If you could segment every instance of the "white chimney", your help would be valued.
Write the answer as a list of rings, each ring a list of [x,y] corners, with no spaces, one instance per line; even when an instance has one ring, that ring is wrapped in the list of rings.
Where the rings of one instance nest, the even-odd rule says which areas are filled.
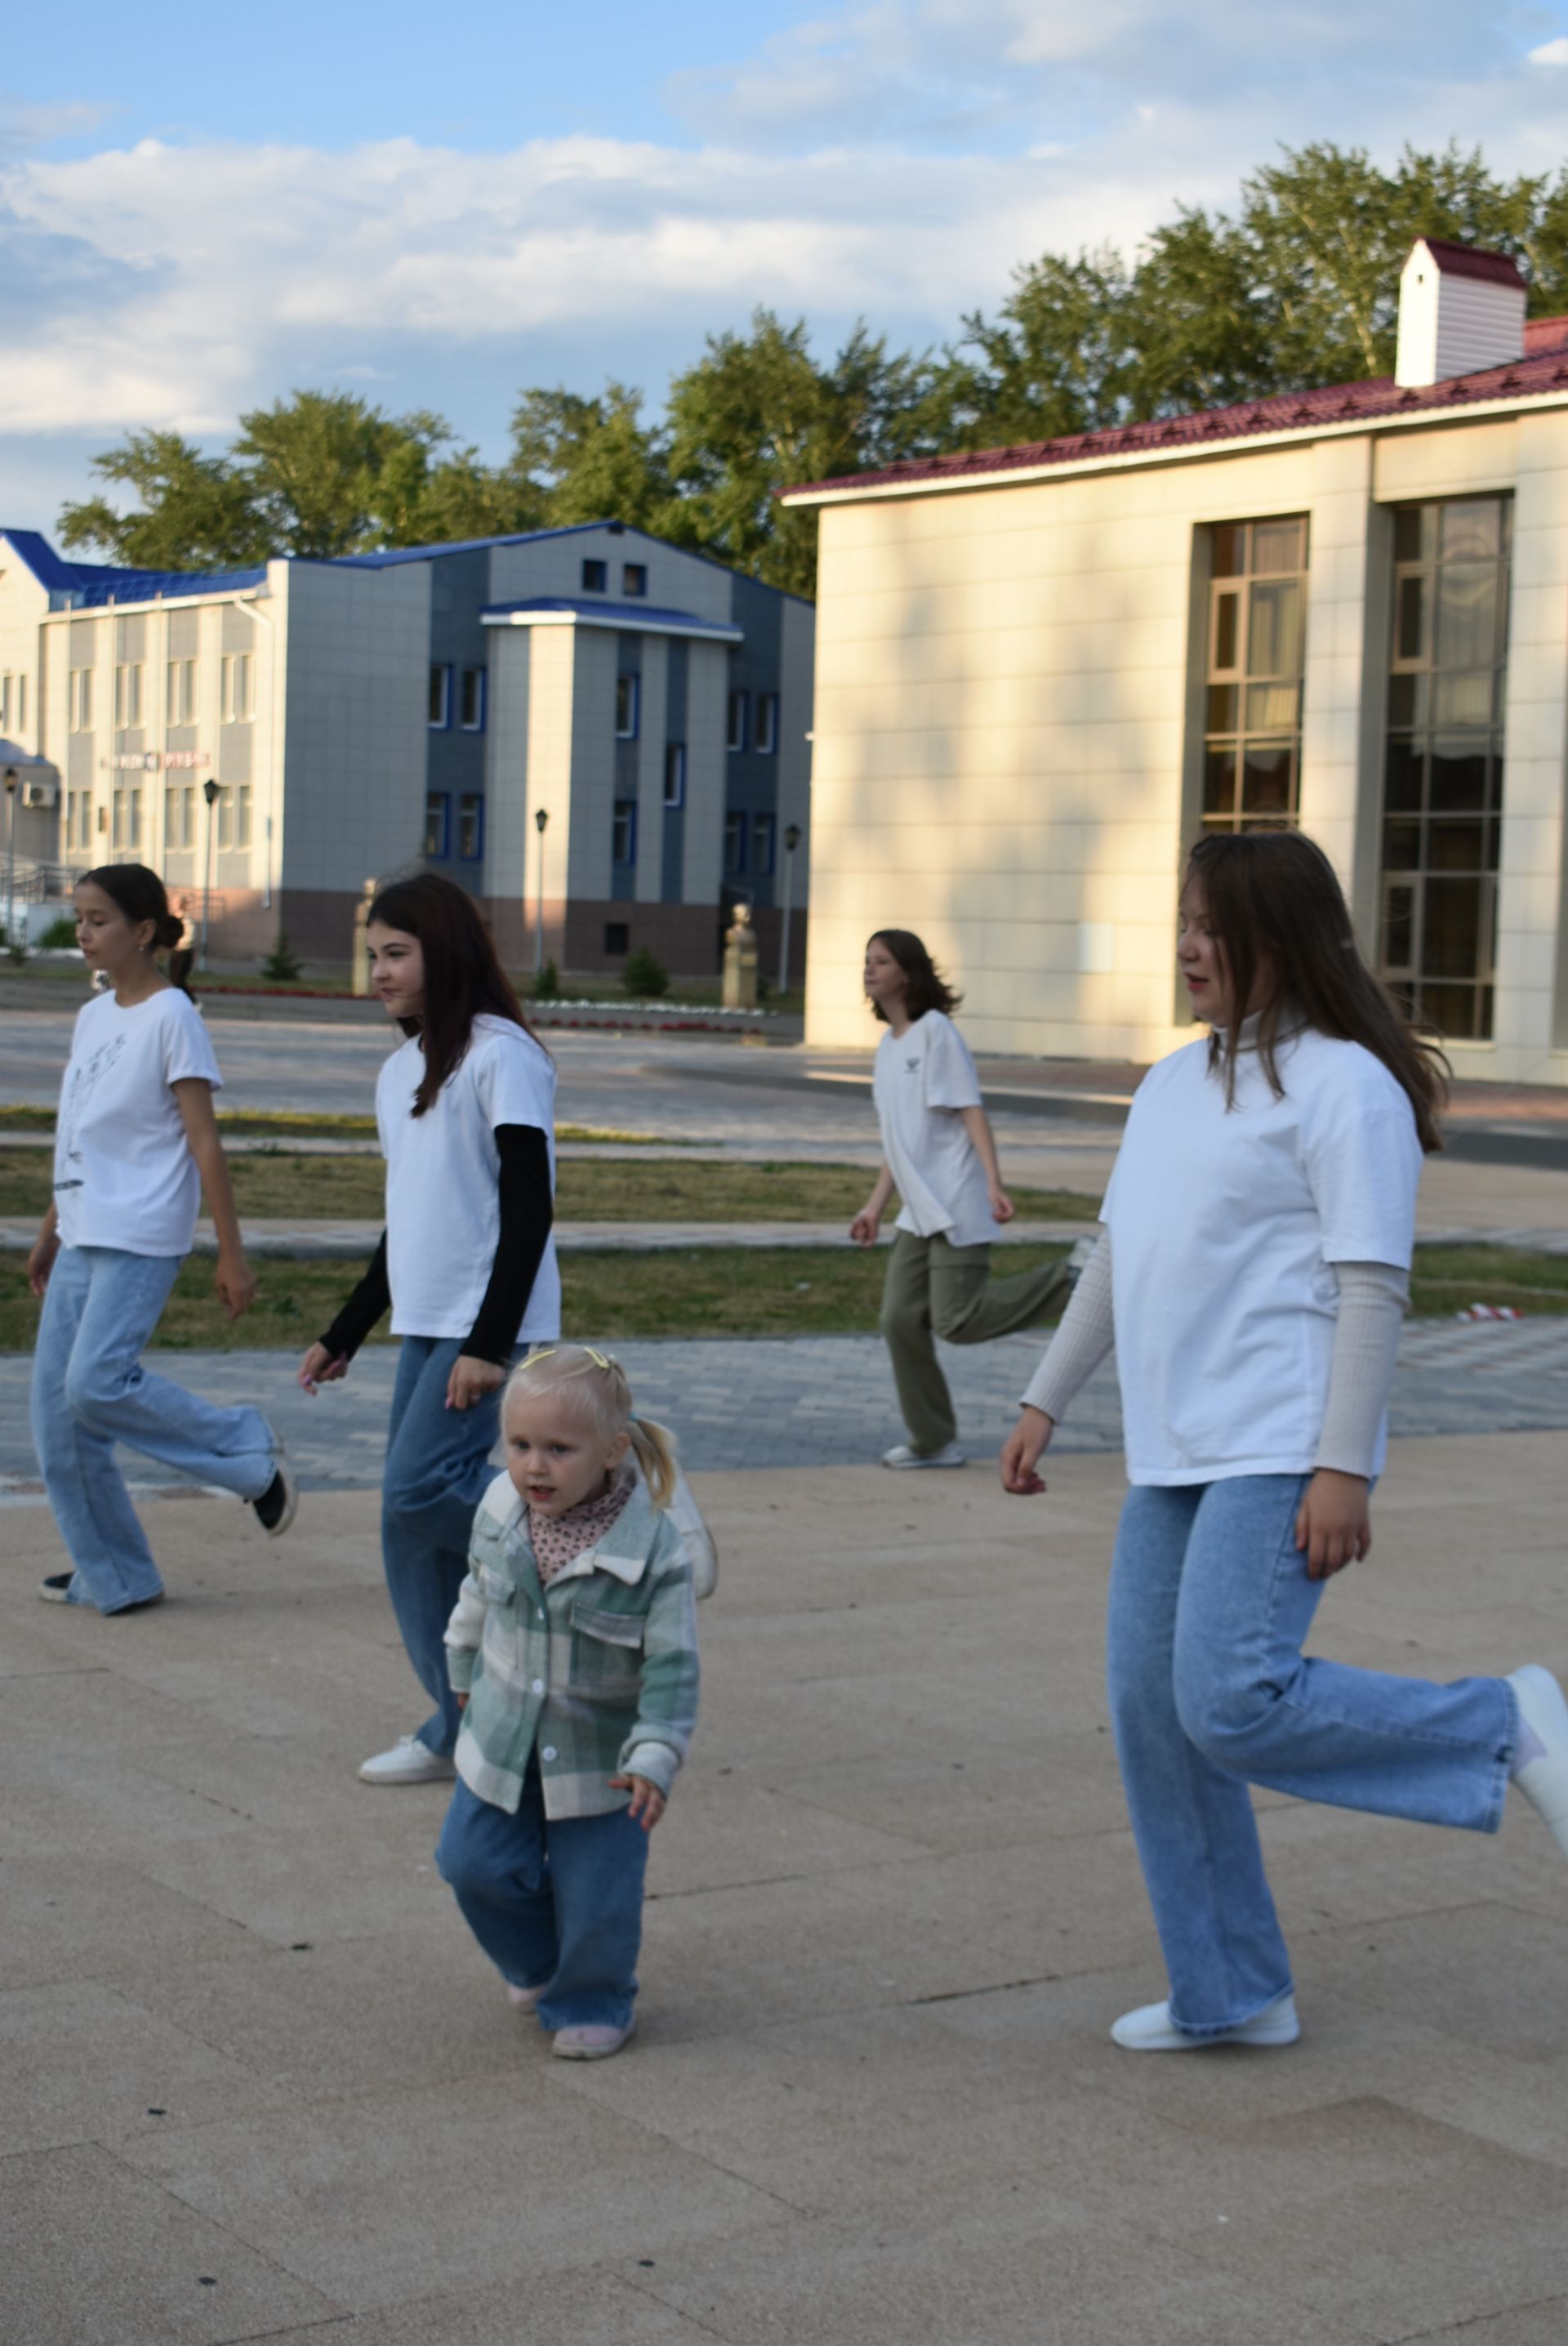
[[[1414,243],[1401,275],[1395,381],[1401,387],[1417,388],[1519,361],[1523,356],[1526,287],[1514,260],[1504,255],[1438,239],[1423,238]]]

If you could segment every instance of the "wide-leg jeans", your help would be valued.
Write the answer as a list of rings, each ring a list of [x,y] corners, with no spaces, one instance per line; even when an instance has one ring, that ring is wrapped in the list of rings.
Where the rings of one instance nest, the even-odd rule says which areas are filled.
[[[1134,1832],[1169,1976],[1173,2022],[1198,2037],[1248,2019],[1291,1987],[1290,1964],[1263,1868],[1248,1783],[1308,1800],[1400,1818],[1492,1832],[1500,1822],[1519,1729],[1514,1693],[1502,1678],[1470,1678],[1444,1686],[1301,1656],[1325,1583],[1311,1579],[1295,1544],[1295,1518],[1310,1477],[1280,1474],[1129,1492],[1119,1525],[1109,1596],[1108,1680],[1112,1716]]]
[[[66,1247],[56,1255],[46,1290],[36,1347],[31,1399],[33,1437],[53,1510],[74,1567],[69,1599],[109,1614],[158,1596],[163,1584],[113,1452],[117,1441],[195,1480],[253,1499],[265,1493],[276,1471],[273,1433],[266,1419],[251,1405],[224,1409],[141,1367],[139,1356],[156,1327],[183,1260],[96,1247]]]
[[[993,1279],[989,1245],[955,1247],[942,1234],[928,1238],[899,1229],[889,1253],[880,1326],[890,1352],[900,1408],[913,1451],[930,1456],[956,1439],[957,1423],[950,1390],[936,1353],[933,1335],[956,1345],[978,1344],[1040,1324],[1062,1308],[1072,1290],[1073,1276],[1063,1260],[1028,1271]]]
[[[473,1515],[495,1470],[490,1462],[499,1429],[500,1389],[463,1412],[446,1408],[447,1383],[463,1341],[412,1336],[403,1338],[392,1399],[382,1492],[382,1547],[387,1586],[410,1662],[421,1685],[437,1708],[416,1733],[430,1750],[449,1757],[455,1747],[460,1715],[448,1678],[444,1636],[464,1576]]]
[[[635,2004],[648,1836],[625,1807],[603,1815],[546,1821],[537,1763],[530,1764],[515,1816],[481,1799],[459,1780],[436,1848],[436,1863],[480,1945],[511,1984],[545,1989],[536,2011],[546,2030],[582,2025],[628,2026]]]

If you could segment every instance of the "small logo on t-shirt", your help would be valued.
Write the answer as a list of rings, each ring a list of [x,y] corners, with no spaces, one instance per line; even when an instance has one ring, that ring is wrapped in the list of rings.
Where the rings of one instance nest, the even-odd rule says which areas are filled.
[[[921,1059],[920,1055],[905,1058],[906,1071],[911,1072],[918,1072],[921,1066]]]

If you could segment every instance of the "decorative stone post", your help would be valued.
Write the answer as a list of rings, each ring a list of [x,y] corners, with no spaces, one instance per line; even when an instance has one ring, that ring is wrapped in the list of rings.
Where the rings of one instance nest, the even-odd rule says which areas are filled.
[[[753,1010],[758,1005],[758,941],[750,923],[750,905],[743,902],[734,906],[734,924],[726,933],[723,973],[723,1004],[726,1008]]]

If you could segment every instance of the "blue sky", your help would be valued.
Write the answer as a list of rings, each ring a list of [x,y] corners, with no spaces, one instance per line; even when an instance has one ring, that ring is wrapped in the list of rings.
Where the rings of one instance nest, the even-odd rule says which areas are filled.
[[[593,390],[608,372],[642,385],[657,407],[670,372],[760,301],[808,321],[826,346],[862,314],[898,341],[923,345],[952,334],[962,311],[998,301],[1015,265],[1045,249],[1135,240],[1178,202],[1227,203],[1244,172],[1287,144],[1332,138],[1391,159],[1400,144],[1481,143],[1497,168],[1558,171],[1568,154],[1568,3],[1498,7],[1449,0],[851,0],[851,5],[536,5],[536,0],[348,10],[290,0],[250,11],[166,0],[151,14],[86,0],[8,25],[0,79],[0,521],[53,529],[60,502],[90,487],[87,457],[132,429],[168,425],[219,443],[240,409],[304,384],[353,388],[393,409],[434,405],[489,456],[501,454],[516,390],[538,382]]]

